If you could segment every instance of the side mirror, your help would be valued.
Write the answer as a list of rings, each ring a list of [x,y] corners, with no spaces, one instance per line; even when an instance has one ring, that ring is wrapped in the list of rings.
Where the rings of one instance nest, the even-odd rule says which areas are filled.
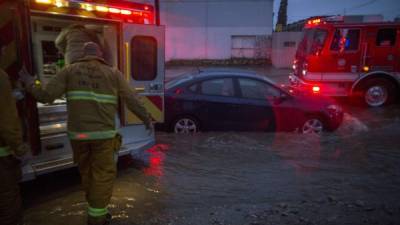
[[[280,96],[275,96],[273,99],[274,104],[280,104],[286,100],[287,100],[288,96],[286,94],[282,93],[280,93]]]

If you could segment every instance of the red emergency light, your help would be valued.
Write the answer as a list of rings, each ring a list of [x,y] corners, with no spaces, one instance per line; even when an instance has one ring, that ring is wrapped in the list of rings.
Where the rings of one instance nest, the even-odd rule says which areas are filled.
[[[308,20],[307,24],[310,25],[319,25],[320,24],[322,20],[319,18],[317,19]]]
[[[57,8],[66,8],[82,10],[86,11],[99,13],[99,15],[109,16],[114,15],[119,15],[123,16],[129,20],[126,16],[138,18],[137,17],[142,18],[149,21],[153,21],[153,7],[148,5],[130,2],[118,1],[110,0],[103,4],[97,3],[95,1],[87,0],[33,0],[36,4],[48,7],[55,7],[54,10]]]

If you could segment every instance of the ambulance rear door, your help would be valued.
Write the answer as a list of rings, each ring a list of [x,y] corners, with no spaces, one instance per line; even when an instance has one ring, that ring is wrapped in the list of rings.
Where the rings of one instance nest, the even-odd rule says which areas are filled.
[[[164,70],[165,50],[165,27],[161,26],[136,24],[123,24],[123,43],[124,47],[123,56],[124,74],[131,85],[142,98],[143,103],[155,122],[164,122],[164,78],[165,74]],[[142,121],[137,118],[138,117],[125,108],[124,125],[142,124]]]

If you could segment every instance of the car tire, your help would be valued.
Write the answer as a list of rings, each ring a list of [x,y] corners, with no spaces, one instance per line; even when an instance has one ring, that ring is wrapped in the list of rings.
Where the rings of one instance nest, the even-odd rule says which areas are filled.
[[[197,119],[194,118],[190,116],[181,116],[174,120],[174,121],[171,125],[171,131],[175,133],[182,134],[191,134],[198,133],[200,130],[200,124]]]
[[[324,122],[320,117],[316,116],[310,116],[305,119],[300,128],[300,132],[303,134],[314,134],[321,135],[323,131],[325,131],[327,128]]]
[[[361,92],[362,94],[361,99],[364,105],[366,105],[370,107],[380,107],[392,103],[393,101],[396,97],[396,87],[393,83],[386,79],[380,78],[375,78],[373,79],[368,80],[362,85]]]

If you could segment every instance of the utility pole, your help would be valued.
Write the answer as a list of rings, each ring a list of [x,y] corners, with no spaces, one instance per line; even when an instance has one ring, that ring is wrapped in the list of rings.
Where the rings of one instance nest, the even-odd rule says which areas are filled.
[[[282,31],[285,26],[286,28],[287,22],[287,12],[288,0],[281,0],[279,9],[277,22],[276,27],[276,32],[280,32]]]
[[[155,4],[155,8],[156,18],[155,16],[156,21],[156,25],[159,26],[160,24],[160,7],[159,0],[155,0],[154,6]]]

